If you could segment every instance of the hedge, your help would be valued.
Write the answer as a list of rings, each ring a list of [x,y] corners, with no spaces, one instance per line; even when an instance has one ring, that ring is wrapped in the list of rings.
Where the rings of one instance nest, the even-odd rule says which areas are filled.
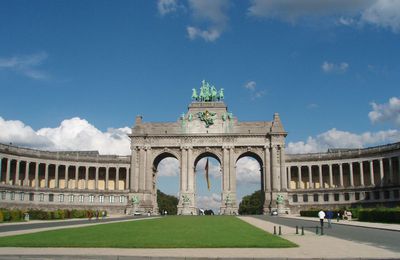
[[[400,207],[392,208],[386,208],[382,207],[378,208],[363,208],[359,207],[357,208],[348,209],[352,214],[352,218],[356,218],[360,221],[371,222],[394,223],[400,223]],[[312,209],[300,211],[300,216],[307,217],[318,217],[318,213],[321,209]],[[344,210],[332,210],[334,214],[335,219],[339,211],[341,217],[343,216]],[[328,211],[324,209],[325,212]]]
[[[400,207],[396,207],[398,208],[383,208],[367,209],[363,209],[359,210],[358,214],[358,220],[360,221],[373,222],[394,223],[400,223]]]
[[[29,220],[44,220],[63,219],[78,218],[95,217],[97,211],[93,210],[78,210],[74,209],[72,210],[60,209],[53,211],[47,211],[35,209],[24,210],[14,209],[13,210],[7,209],[0,209],[0,222],[17,221],[24,220],[25,213],[29,213]],[[99,212],[99,217],[101,217],[101,212]],[[106,210],[105,212],[106,216],[107,214]]]

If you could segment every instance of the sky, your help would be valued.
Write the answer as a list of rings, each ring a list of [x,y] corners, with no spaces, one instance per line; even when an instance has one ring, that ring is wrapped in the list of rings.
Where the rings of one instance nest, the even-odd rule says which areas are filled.
[[[271,0],[229,1],[225,0],[83,1],[4,1],[0,4],[0,142],[47,150],[98,150],[103,154],[130,154],[128,134],[136,116],[140,114],[146,122],[176,121],[191,101],[191,88],[199,88],[203,79],[225,90],[225,102],[238,121],[270,121],[277,111],[288,134],[286,140],[286,152],[291,153],[323,152],[330,148],[360,148],[400,141],[400,90],[400,0],[374,0],[321,1],[313,0]],[[241,196],[257,189],[255,174],[259,168],[253,160],[244,158],[241,183]],[[164,173],[171,165],[164,164],[159,183],[170,194],[178,193],[179,186],[174,187],[176,175]],[[208,197],[202,201],[218,203],[220,188],[212,192],[202,191],[197,197]]]

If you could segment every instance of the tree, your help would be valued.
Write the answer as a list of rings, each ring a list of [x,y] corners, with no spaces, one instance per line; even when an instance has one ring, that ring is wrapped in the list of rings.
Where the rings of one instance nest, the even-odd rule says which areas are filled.
[[[174,196],[168,195],[164,193],[159,190],[157,190],[157,200],[159,211],[160,214],[164,214],[165,211],[167,211],[168,215],[176,215],[177,213],[178,198],[177,198]]]
[[[254,215],[259,214],[263,214],[263,204],[264,206],[265,195],[263,191],[259,190],[250,195],[245,196],[243,197],[241,202],[239,205],[239,214],[244,215],[250,215],[248,214]]]

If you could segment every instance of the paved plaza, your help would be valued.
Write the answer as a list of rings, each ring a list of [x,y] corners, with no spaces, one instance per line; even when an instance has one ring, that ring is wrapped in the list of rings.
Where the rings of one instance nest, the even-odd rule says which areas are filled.
[[[279,217],[266,220],[265,216],[254,217],[250,216],[238,217],[247,222],[268,232],[272,233],[275,227],[281,226],[282,232],[282,237],[300,245],[296,248],[276,249],[253,248],[185,249],[144,249],[86,248],[1,248],[0,259],[197,259],[201,258],[220,259],[321,259],[400,259],[400,245],[396,248],[385,248],[377,244],[357,241],[350,239],[342,239],[329,234],[322,236],[315,234],[315,230],[311,229],[305,229],[305,235],[298,234],[297,236],[290,220],[302,221],[302,218],[294,217],[289,218]],[[351,223],[345,222],[341,222],[332,228],[336,228],[340,226],[344,227],[350,224],[355,228],[366,229],[370,232],[378,234],[382,231],[381,227],[387,224],[363,223],[352,221]],[[41,227],[35,228],[34,223],[24,224],[27,228],[14,231],[1,232],[0,235],[7,235],[36,232],[44,229]],[[49,227],[45,230],[68,227],[74,227],[100,224],[104,222],[83,223],[80,221],[64,221],[65,226]],[[400,225],[392,224],[391,232],[398,238],[400,237]],[[130,219],[119,217],[110,219],[113,221],[128,221],[145,219],[147,218],[138,218]],[[271,221],[279,221],[288,222],[288,225],[271,223]],[[0,228],[4,228],[3,224]]]

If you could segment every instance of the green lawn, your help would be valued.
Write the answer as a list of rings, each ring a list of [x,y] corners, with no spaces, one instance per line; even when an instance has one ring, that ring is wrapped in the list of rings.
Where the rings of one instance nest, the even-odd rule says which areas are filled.
[[[298,246],[291,242],[265,232],[233,216],[172,216],[154,219],[97,225],[93,226],[77,228],[71,228],[20,235],[4,237],[0,237],[0,247],[96,247],[119,248],[224,248],[230,247],[235,248],[255,247],[262,248],[270,248],[293,247]]]

